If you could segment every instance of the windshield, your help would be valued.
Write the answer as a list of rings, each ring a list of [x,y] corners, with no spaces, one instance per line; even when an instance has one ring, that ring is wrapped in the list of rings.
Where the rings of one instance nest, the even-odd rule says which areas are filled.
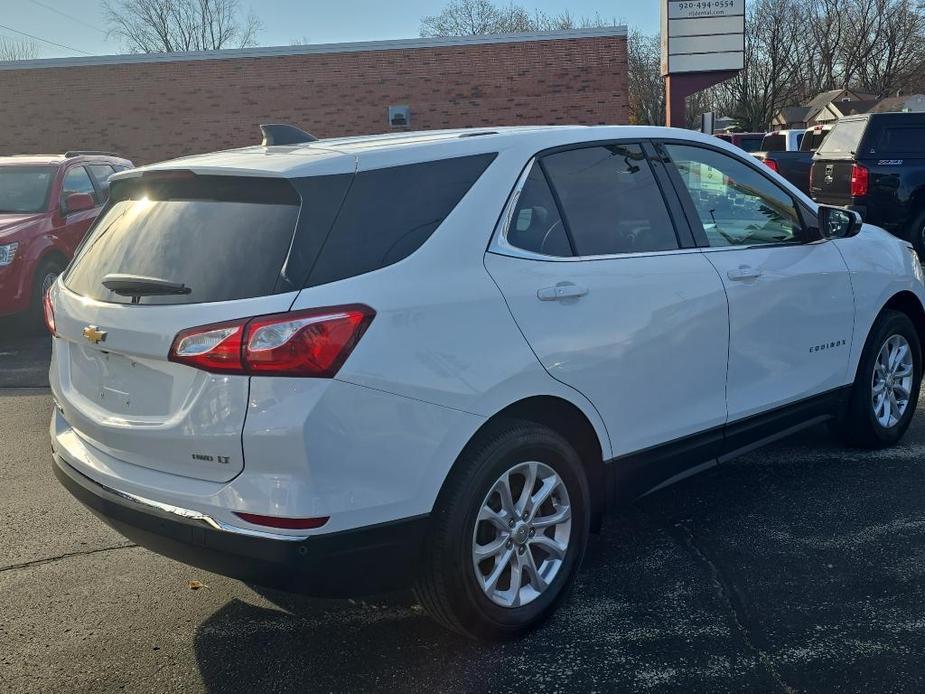
[[[57,167],[37,166],[2,166],[0,170],[0,213],[37,213],[45,210],[52,181]]]
[[[867,119],[861,120],[839,121],[833,128],[817,150],[821,154],[836,154],[853,155],[858,152],[863,135],[867,125]]]

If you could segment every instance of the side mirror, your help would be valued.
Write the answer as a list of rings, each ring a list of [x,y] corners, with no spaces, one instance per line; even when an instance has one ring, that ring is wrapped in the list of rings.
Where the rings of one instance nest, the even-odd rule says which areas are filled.
[[[824,205],[820,205],[817,212],[819,229],[823,238],[829,239],[846,238],[854,236],[860,232],[863,222],[861,215],[854,211],[839,207]]]
[[[69,214],[92,209],[96,207],[96,203],[92,195],[88,193],[72,193],[66,197],[64,205],[64,213]]]

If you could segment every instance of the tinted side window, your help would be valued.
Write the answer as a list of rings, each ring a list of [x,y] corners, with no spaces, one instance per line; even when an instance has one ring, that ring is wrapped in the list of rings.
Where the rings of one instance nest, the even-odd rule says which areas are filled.
[[[496,154],[483,154],[359,172],[355,177],[345,198],[341,210],[310,274],[306,286],[318,285],[369,272],[400,261],[418,249],[442,223],[488,166]]]
[[[888,127],[883,130],[879,139],[879,153],[894,153],[925,154],[925,126],[912,126],[910,127]]]
[[[615,145],[570,150],[545,156],[542,161],[551,183],[560,200],[567,230],[571,236],[577,255],[586,256],[670,250],[679,247],[671,219],[653,173],[640,145]]]
[[[90,178],[83,166],[75,166],[68,170],[63,179],[62,196],[62,201],[66,200],[68,195],[76,193],[87,193],[93,196],[94,200],[98,198]]]
[[[802,225],[793,199],[756,170],[730,156],[704,148],[678,145],[665,146],[689,193],[711,247],[793,242],[798,240]]]
[[[572,250],[553,196],[546,178],[539,163],[534,163],[529,173],[519,196],[508,227],[506,238],[511,245],[532,252],[554,256],[572,256]]]

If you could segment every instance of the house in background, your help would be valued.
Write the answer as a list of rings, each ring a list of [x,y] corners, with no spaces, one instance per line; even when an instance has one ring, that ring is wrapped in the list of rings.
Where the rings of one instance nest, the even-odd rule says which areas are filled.
[[[788,129],[802,129],[807,127],[807,119],[813,113],[811,108],[807,106],[789,106],[782,109],[776,114],[772,120],[770,130],[774,131]]]
[[[817,124],[822,124],[833,122],[839,118],[852,112],[861,113],[867,112],[877,102],[874,95],[869,94],[849,89],[838,89],[820,93],[803,105],[784,107],[773,118],[771,124],[771,130],[802,128],[807,128]]]
[[[888,97],[878,102],[869,112],[875,113],[886,112],[921,112],[925,111],[925,94],[910,94],[908,95],[900,95],[892,97]]]

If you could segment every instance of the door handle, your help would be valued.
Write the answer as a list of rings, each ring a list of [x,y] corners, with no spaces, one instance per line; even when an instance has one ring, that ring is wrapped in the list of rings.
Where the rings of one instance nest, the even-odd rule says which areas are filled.
[[[759,278],[762,274],[761,270],[750,266],[740,265],[738,268],[729,270],[727,273],[728,278],[733,281],[741,281],[755,279]]]
[[[587,288],[578,286],[571,283],[560,283],[555,286],[543,288],[537,291],[538,298],[542,301],[554,301],[571,298],[579,298],[589,293]]]

